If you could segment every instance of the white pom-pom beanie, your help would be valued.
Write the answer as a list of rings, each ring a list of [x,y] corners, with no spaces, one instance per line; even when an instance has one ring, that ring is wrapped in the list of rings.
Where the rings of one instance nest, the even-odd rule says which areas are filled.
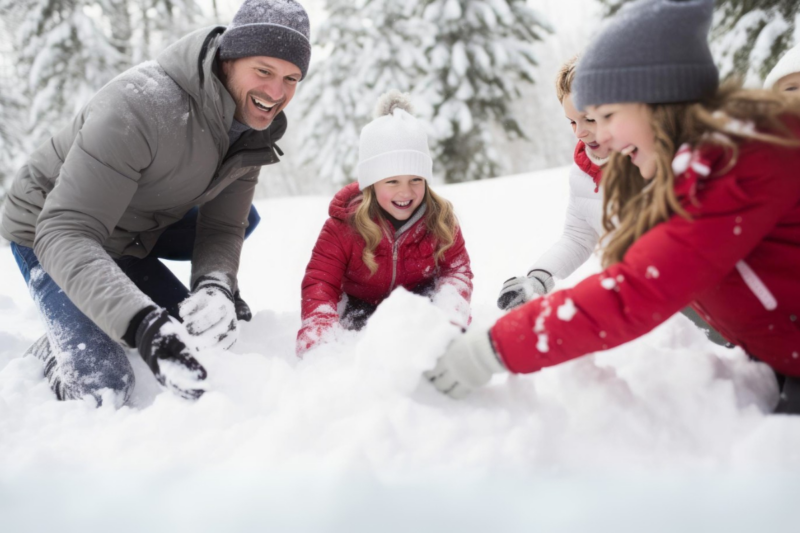
[[[361,190],[386,178],[403,175],[420,176],[429,181],[432,177],[432,160],[429,150],[427,136],[421,123],[409,113],[411,109],[406,97],[398,92],[394,91],[381,96],[375,111],[379,116],[363,128],[360,135],[359,158],[357,169],[359,187]]]
[[[777,82],[784,77],[795,73],[800,72],[800,45],[797,45],[784,54],[766,78],[764,84],[764,89],[773,89]]]

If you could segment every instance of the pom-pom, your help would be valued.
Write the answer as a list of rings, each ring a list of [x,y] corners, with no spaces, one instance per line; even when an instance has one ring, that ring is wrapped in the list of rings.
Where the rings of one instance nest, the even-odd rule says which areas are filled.
[[[374,118],[378,118],[385,115],[392,115],[395,109],[401,109],[413,115],[413,108],[411,104],[409,95],[393,89],[384,94],[379,98],[374,111]]]

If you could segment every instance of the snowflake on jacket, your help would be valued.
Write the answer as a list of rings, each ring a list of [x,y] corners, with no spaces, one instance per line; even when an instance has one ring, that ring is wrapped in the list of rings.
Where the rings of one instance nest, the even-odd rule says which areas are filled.
[[[340,321],[347,299],[355,299],[371,307],[377,306],[398,286],[413,292],[429,296],[435,305],[447,313],[453,323],[465,328],[470,320],[470,304],[473,276],[461,229],[457,229],[454,242],[437,265],[434,258],[437,247],[436,239],[427,229],[425,223],[425,203],[397,230],[387,224],[382,225],[384,237],[373,253],[378,269],[373,275],[362,259],[365,241],[351,224],[351,218],[361,199],[357,182],[345,187],[336,194],[329,207],[330,218],[326,221],[315,245],[302,282],[302,325],[297,338],[297,352],[299,356],[337,329],[345,327]]]

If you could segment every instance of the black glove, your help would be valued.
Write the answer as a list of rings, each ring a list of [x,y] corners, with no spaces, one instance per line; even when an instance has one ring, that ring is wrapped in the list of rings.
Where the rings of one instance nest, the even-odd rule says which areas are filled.
[[[191,355],[194,350],[188,347],[190,337],[184,326],[162,309],[156,309],[149,312],[141,321],[136,331],[135,345],[143,359],[152,371],[159,382],[183,398],[197,399],[205,392],[202,381],[206,379],[207,373],[203,366]]]
[[[238,288],[234,295],[234,302],[237,320],[242,321],[249,322],[252,318],[252,314],[251,310],[246,302],[241,298],[240,292]]]

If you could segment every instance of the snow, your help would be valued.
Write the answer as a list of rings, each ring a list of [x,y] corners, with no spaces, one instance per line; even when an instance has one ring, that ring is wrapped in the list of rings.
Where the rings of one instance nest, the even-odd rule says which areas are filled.
[[[295,358],[295,336],[300,324],[300,280],[327,211],[328,197],[296,197],[257,202],[263,223],[245,244],[239,288],[255,314],[231,351],[208,351],[197,355],[208,371],[207,394],[193,403],[161,390],[140,357],[130,354],[137,384],[129,405],[119,409],[81,401],[57,402],[45,381],[40,361],[20,355],[44,332],[9,249],[0,248],[0,386],[0,528],[4,531],[79,530],[84,531],[407,531],[412,530],[591,531],[753,531],[790,523],[800,482],[800,418],[766,415],[777,395],[771,371],[739,350],[715,346],[683,316],[677,315],[646,336],[627,345],[527,376],[502,375],[461,402],[437,394],[421,376],[459,331],[442,310],[423,298],[399,290],[381,306],[362,332],[343,332],[334,341]],[[436,188],[455,205],[476,275],[471,328],[486,328],[502,314],[495,302],[504,280],[521,272],[558,239],[567,203],[568,168]],[[569,286],[599,268],[594,258],[556,288]],[[188,264],[171,263],[178,276],[188,281]],[[562,320],[574,310],[556,309]]]

